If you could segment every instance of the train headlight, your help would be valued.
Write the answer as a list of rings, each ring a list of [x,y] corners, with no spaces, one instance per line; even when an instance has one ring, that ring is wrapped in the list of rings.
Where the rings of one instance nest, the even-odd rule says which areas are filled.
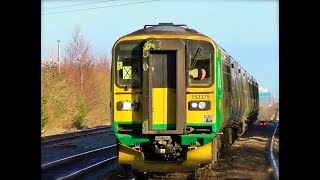
[[[187,109],[192,110],[210,110],[211,108],[211,102],[209,101],[189,101],[189,108]]]
[[[139,107],[139,103],[137,102],[124,101],[121,101],[117,102],[117,110],[120,111],[134,111],[138,109]]]
[[[197,108],[198,104],[194,102],[192,102],[191,105],[192,108]]]
[[[199,107],[200,109],[204,109],[206,107],[206,103],[204,102],[199,102]]]
[[[125,101],[127,102],[123,102],[122,105],[122,110],[131,110],[131,102]]]

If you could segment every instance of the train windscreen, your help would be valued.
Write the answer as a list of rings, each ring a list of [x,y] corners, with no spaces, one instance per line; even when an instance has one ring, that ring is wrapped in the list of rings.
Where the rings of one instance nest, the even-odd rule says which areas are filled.
[[[196,86],[207,87],[212,85],[214,81],[214,76],[213,70],[214,58],[213,46],[208,42],[201,41],[189,40],[187,45],[187,49],[186,70],[188,75],[187,78],[187,86],[190,87]]]
[[[118,86],[123,87],[127,86],[130,87],[141,87],[142,85],[142,69],[141,71],[142,63],[142,54],[143,42],[141,41],[124,41],[126,42],[121,42],[116,46],[115,53],[116,83]]]

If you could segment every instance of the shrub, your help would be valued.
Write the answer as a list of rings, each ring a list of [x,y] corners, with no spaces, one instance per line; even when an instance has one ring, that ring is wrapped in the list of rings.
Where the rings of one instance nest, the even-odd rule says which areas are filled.
[[[49,117],[46,112],[46,108],[47,96],[43,96],[41,99],[41,132],[44,133],[44,129],[46,125],[48,122]]]
[[[80,107],[79,111],[74,120],[74,126],[78,129],[82,129],[84,126],[84,122],[87,112],[87,108],[84,100],[82,98],[81,100]]]

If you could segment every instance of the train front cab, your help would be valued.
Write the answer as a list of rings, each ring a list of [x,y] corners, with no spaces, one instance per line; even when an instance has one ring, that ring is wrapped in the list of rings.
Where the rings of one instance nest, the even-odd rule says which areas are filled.
[[[221,116],[220,112],[216,112],[216,106],[221,104],[216,99],[216,77],[214,44],[207,38],[201,37],[185,39],[175,39],[176,36],[165,36],[166,38],[151,38],[141,40],[123,39],[114,46],[112,87],[113,105],[113,125],[115,134],[119,142],[119,164],[131,164],[133,169],[144,171],[162,172],[192,170],[202,164],[206,164],[216,160],[215,148],[218,142],[212,140],[219,127],[221,122],[217,122],[217,116]]]

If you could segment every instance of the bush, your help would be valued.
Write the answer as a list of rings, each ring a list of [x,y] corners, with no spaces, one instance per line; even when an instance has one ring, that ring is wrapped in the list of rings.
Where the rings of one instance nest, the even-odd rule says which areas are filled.
[[[84,122],[87,112],[87,108],[84,100],[82,98],[81,102],[79,112],[76,116],[74,120],[74,126],[78,129],[82,129],[84,126]]]
[[[44,129],[46,125],[48,122],[49,117],[46,112],[46,108],[47,96],[43,96],[41,99],[41,133],[45,132],[44,131]]]

